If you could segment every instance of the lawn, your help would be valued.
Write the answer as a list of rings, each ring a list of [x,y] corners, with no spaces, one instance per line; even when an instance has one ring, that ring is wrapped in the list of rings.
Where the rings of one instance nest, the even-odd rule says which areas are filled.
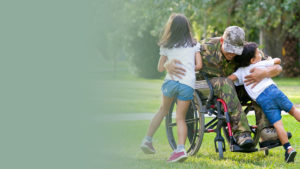
[[[148,113],[152,113],[156,112],[160,104],[161,96],[161,90],[160,90],[163,80],[152,80],[139,78],[125,74],[124,73],[124,78],[118,74],[116,78],[111,79],[104,82],[98,80],[96,85],[100,94],[100,95],[104,95],[106,99],[102,100],[102,104],[107,105],[113,105],[118,103],[118,106],[110,106],[109,109],[110,112],[119,113]],[[300,78],[275,78],[274,80],[279,87],[289,98],[294,104],[300,105]]]
[[[108,136],[110,141],[111,146],[109,150],[110,159],[115,159],[111,165],[115,168],[128,168],[133,169],[144,168],[151,168],[155,169],[160,168],[300,168],[300,164],[299,155],[294,164],[287,164],[284,162],[283,149],[282,147],[275,148],[271,150],[269,155],[265,156],[263,151],[261,151],[249,154],[228,152],[228,145],[227,145],[223,160],[219,160],[218,155],[214,150],[213,140],[215,136],[215,133],[205,134],[204,136],[204,140],[200,149],[196,156],[191,157],[183,163],[170,164],[166,163],[166,160],[169,156],[172,150],[168,143],[165,131],[164,122],[160,127],[154,138],[154,142],[153,143],[157,151],[156,155],[145,155],[139,148],[141,141],[145,134],[149,121],[121,121],[119,122],[112,122],[106,125],[111,130],[111,135]],[[300,131],[298,130],[300,126],[291,116],[284,116],[284,122],[286,130],[290,131],[294,134],[290,141],[299,153],[300,151]],[[248,118],[253,121],[255,116],[249,116]]]
[[[189,158],[183,163],[167,164],[166,159],[170,156],[171,150],[166,137],[164,122],[160,127],[154,138],[154,145],[157,150],[157,154],[153,155],[147,155],[143,154],[139,147],[142,139],[145,135],[150,120],[129,120],[112,121],[108,120],[104,121],[95,121],[95,126],[107,131],[100,136],[104,139],[106,145],[111,145],[103,147],[100,151],[105,150],[105,162],[95,167],[118,168],[128,168],[132,169],[137,168],[224,168],[300,168],[300,155],[297,156],[295,164],[288,164],[284,163],[283,147],[279,147],[271,150],[269,156],[265,156],[263,151],[247,154],[229,152],[227,144],[227,150],[224,154],[224,160],[219,160],[218,155],[214,149],[213,141],[215,133],[205,134],[203,143],[197,155]],[[118,79],[110,79],[105,82],[101,81],[97,82],[96,86],[100,86],[99,93],[106,95],[113,96],[103,100],[102,105],[111,105],[103,111],[108,111],[108,115],[113,118],[121,114],[144,113],[155,113],[160,103],[160,88],[163,80],[148,80],[126,75],[126,78],[118,77]],[[285,78],[276,78],[275,81],[283,92],[287,94],[294,104],[300,105],[300,78],[289,79]],[[300,124],[290,116],[284,116],[283,120],[286,130],[292,132],[293,136],[290,142],[300,153]],[[254,121],[254,116],[248,116],[249,121]]]

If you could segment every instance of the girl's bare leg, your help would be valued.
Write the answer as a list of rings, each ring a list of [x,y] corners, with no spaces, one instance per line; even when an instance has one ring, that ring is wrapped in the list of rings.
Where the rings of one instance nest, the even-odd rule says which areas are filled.
[[[188,101],[177,100],[176,120],[177,125],[178,141],[178,145],[185,145],[185,143],[187,135],[187,126],[185,121],[185,117],[191,101],[190,100]]]
[[[171,105],[174,98],[170,98],[163,95],[162,96],[162,102],[160,107],[158,111],[155,115],[151,121],[147,132],[147,136],[153,137],[154,134],[160,125],[164,117],[167,115]]]

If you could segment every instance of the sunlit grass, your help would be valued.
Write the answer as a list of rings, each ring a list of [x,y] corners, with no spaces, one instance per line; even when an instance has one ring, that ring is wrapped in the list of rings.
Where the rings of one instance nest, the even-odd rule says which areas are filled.
[[[284,152],[282,146],[271,150],[269,156],[265,156],[263,151],[246,154],[229,152],[227,144],[227,150],[224,154],[224,160],[219,160],[218,155],[215,151],[213,142],[215,133],[205,134],[202,145],[196,156],[190,157],[184,163],[168,164],[166,161],[172,151],[167,140],[164,121],[154,136],[154,145],[157,151],[156,155],[145,155],[139,148],[141,141],[145,135],[150,120],[143,121],[141,120],[133,120],[131,121],[106,121],[106,130],[110,132],[104,138],[109,144],[107,156],[112,159],[111,168],[128,168],[132,169],[149,168],[190,168],[267,168],[300,168],[300,156],[298,155],[294,164],[286,164],[284,161]],[[95,95],[99,94],[108,96],[106,100],[101,100],[102,104],[111,105],[105,111],[109,114],[113,113],[117,116],[119,114],[142,113],[155,113],[160,105],[161,95],[160,89],[164,79],[158,80],[152,80],[140,78],[126,73],[116,74],[111,76],[110,80],[104,82],[100,80],[95,84],[99,89]],[[274,80],[282,91],[289,97],[294,104],[300,104],[300,78],[276,78]],[[300,153],[300,124],[290,116],[283,116],[283,120],[286,130],[292,132],[293,136],[290,142]],[[249,122],[253,124],[255,120],[253,116],[248,116]]]
[[[110,139],[113,143],[117,143],[113,147],[113,156],[120,158],[119,164],[126,168],[194,168],[300,168],[300,160],[297,156],[295,164],[286,164],[284,161],[284,151],[282,147],[275,148],[270,150],[270,154],[266,157],[263,151],[251,153],[239,153],[229,152],[227,144],[227,150],[224,154],[224,159],[220,160],[215,150],[213,142],[215,135],[214,133],[205,134],[202,146],[196,156],[190,157],[184,163],[168,164],[166,161],[172,151],[168,143],[166,135],[164,122],[160,127],[154,137],[154,141],[153,143],[157,151],[156,155],[146,155],[138,148],[144,136],[147,128],[150,121],[123,121],[111,123],[109,124],[113,126],[115,134]],[[283,121],[286,130],[291,131],[293,135],[290,141],[299,153],[300,151],[300,132],[299,130],[300,124],[290,116],[284,116]],[[254,120],[254,116],[248,116],[251,122]]]
[[[107,96],[107,99],[101,100],[102,104],[107,105],[111,105],[107,111],[117,113],[136,113],[140,112],[147,113],[155,113],[160,106],[161,96],[161,86],[163,82],[163,79],[152,80],[140,78],[136,77],[132,75],[128,75],[118,78],[112,78],[104,82],[100,80],[96,82],[96,87],[100,90],[94,90],[102,95]],[[276,78],[275,81],[279,87],[288,97],[294,104],[300,104],[300,78],[290,79],[286,79],[286,81],[282,78]]]

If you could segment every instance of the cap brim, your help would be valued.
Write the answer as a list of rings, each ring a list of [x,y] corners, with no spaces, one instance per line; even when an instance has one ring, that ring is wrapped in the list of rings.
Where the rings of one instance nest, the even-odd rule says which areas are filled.
[[[243,46],[235,46],[230,44],[226,42],[223,43],[225,52],[232,53],[239,55],[241,55],[243,51]]]

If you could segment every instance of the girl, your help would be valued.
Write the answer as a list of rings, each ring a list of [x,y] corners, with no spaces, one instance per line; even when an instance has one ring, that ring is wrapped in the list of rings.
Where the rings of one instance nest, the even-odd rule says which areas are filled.
[[[185,120],[185,116],[193,96],[195,84],[195,70],[200,70],[202,66],[202,62],[200,54],[200,44],[193,39],[189,22],[185,16],[181,14],[172,14],[169,19],[165,27],[163,35],[158,44],[160,47],[160,57],[157,70],[161,72],[165,70],[164,64],[168,61],[176,59],[186,71],[182,77],[173,77],[167,73],[165,80],[162,86],[162,93],[163,93],[161,106],[153,118],[148,129],[147,134],[141,145],[141,149],[148,154],[154,154],[155,150],[152,145],[152,138],[155,132],[168,112],[175,96],[177,96],[176,122],[177,124],[178,142],[177,149],[173,152],[167,161],[172,162],[183,161],[188,157],[184,147],[187,134],[187,128]]]

